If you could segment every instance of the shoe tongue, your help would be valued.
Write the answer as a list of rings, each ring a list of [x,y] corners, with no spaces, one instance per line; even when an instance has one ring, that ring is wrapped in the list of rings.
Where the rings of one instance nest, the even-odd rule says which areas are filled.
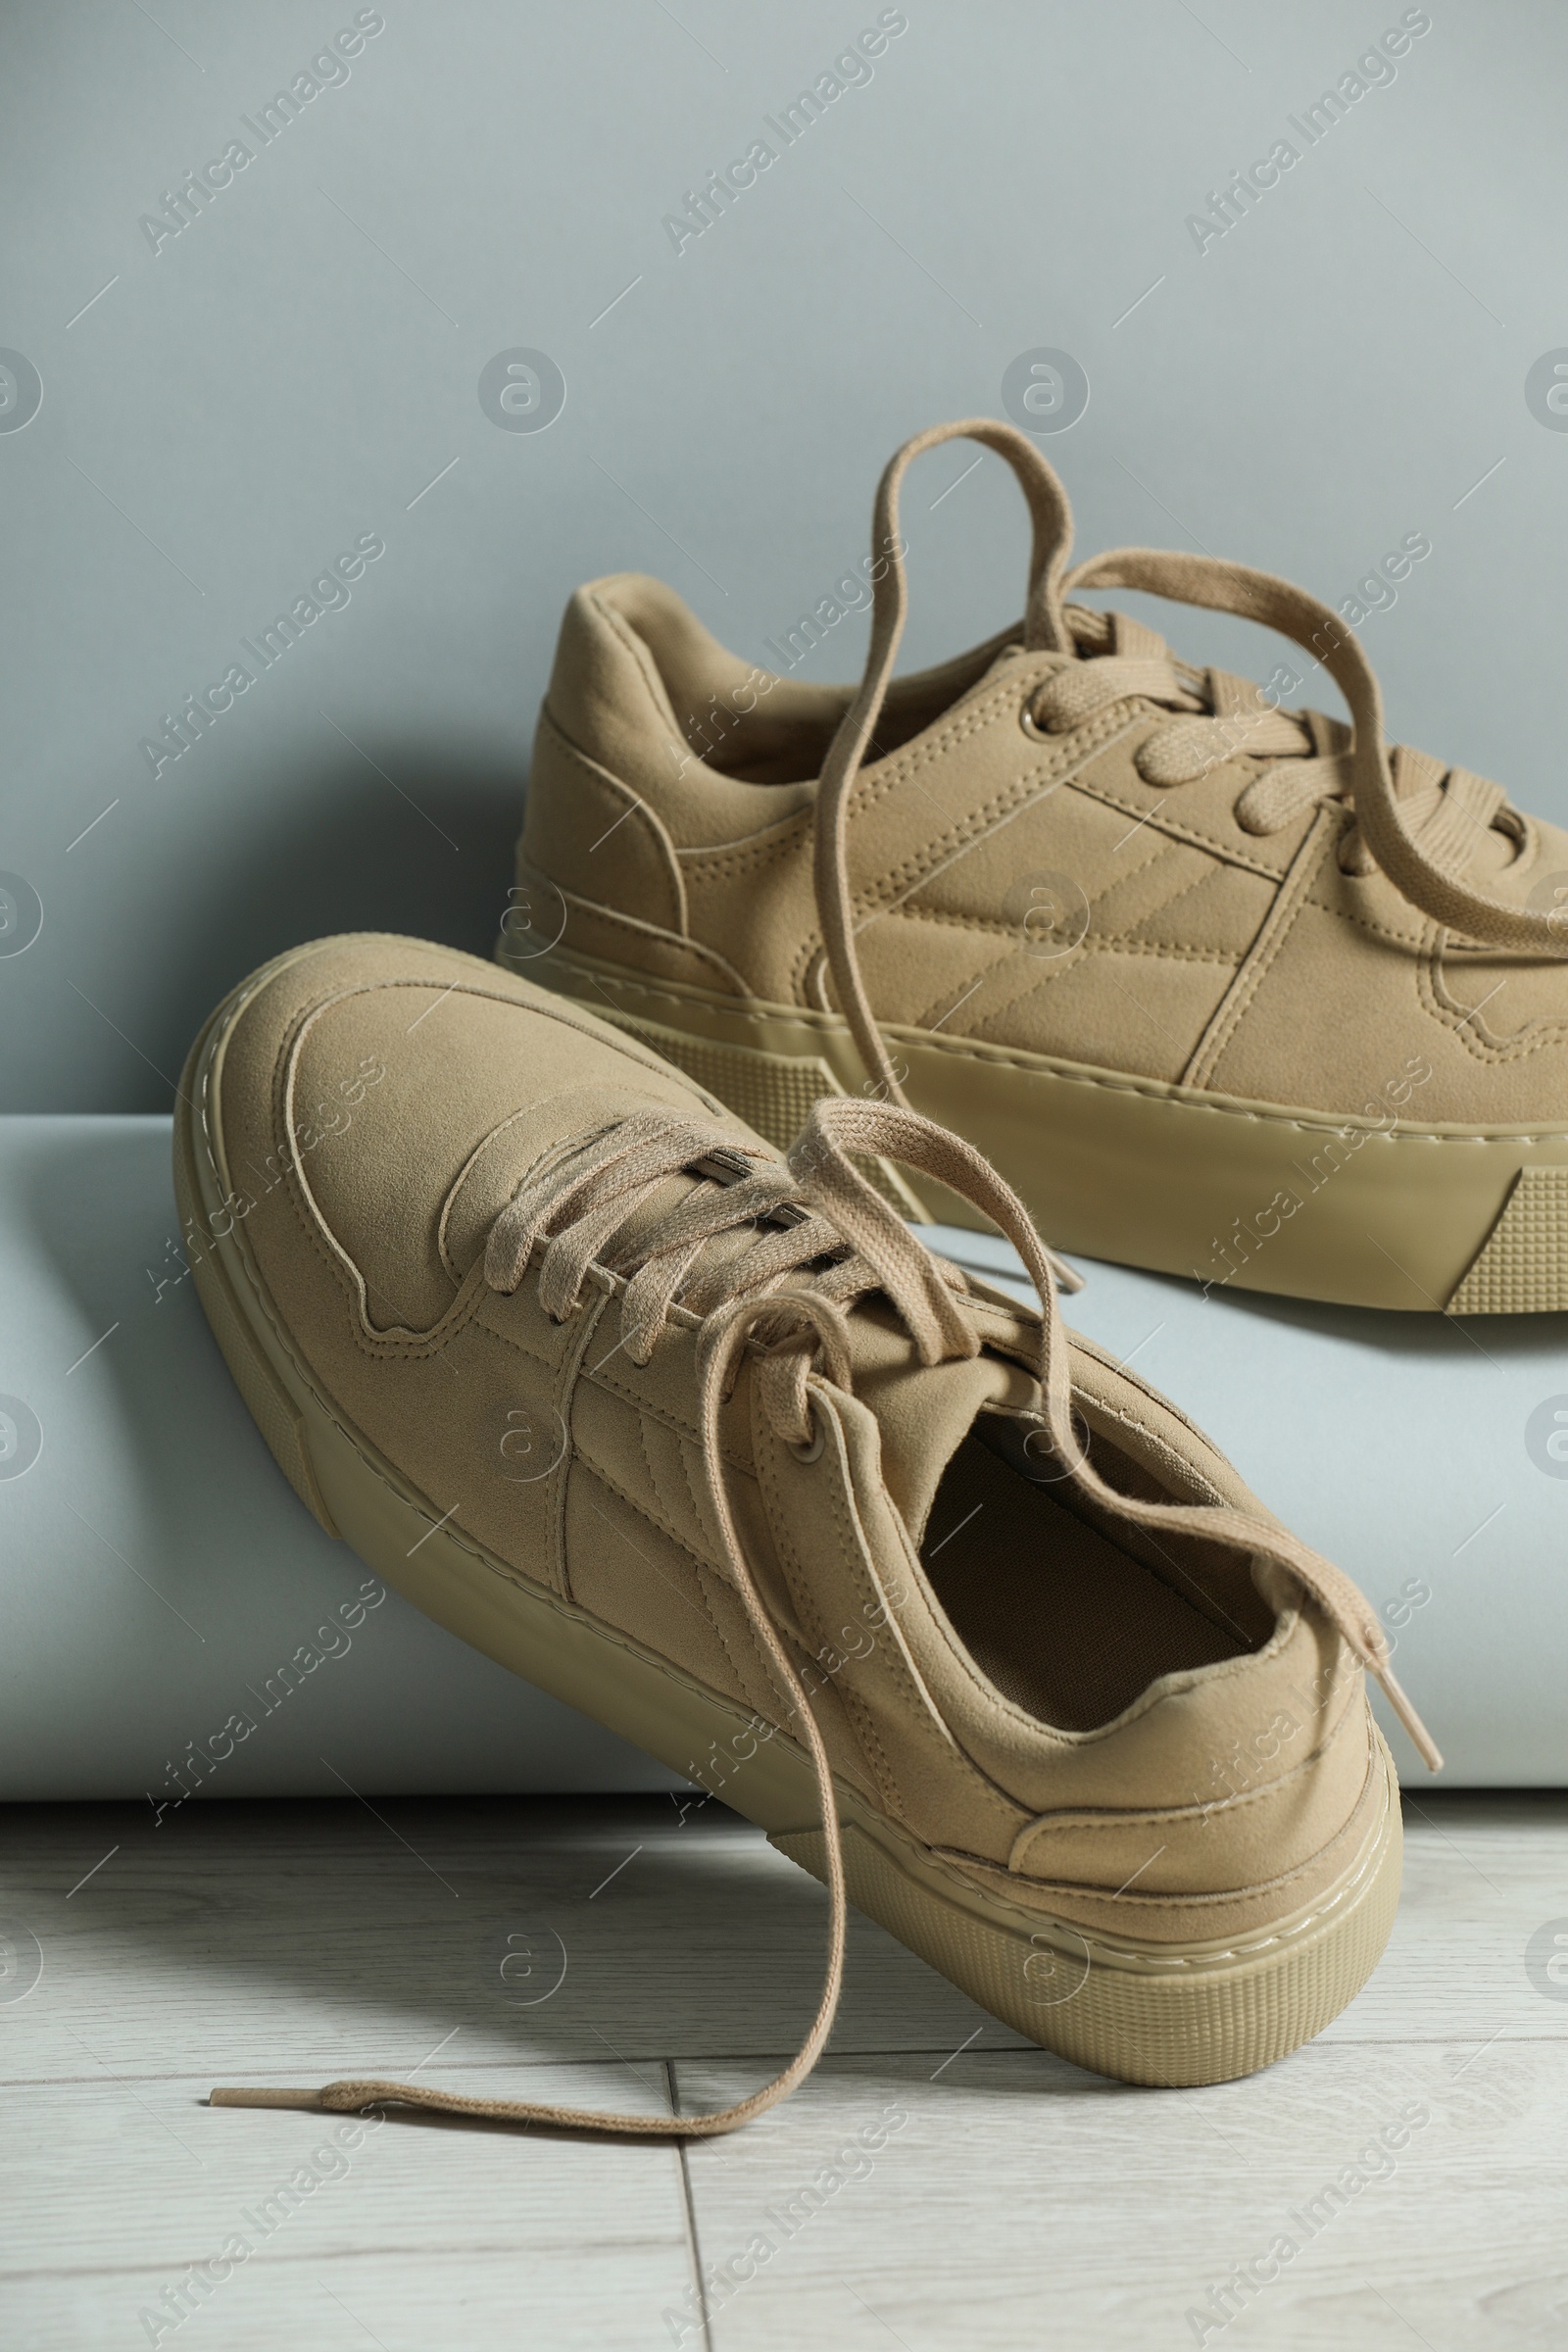
[[[1106,616],[1110,623],[1110,642],[1107,651],[1119,657],[1150,661],[1168,660],[1170,650],[1165,639],[1157,632],[1128,614],[1114,611]]]
[[[902,1325],[880,1302],[866,1302],[851,1318],[855,1395],[874,1412],[880,1427],[883,1479],[917,1548],[922,1541],[933,1500],[948,1466],[983,1406],[1000,1403],[1022,1409],[1036,1397],[1035,1381],[1023,1367],[987,1351],[968,1359],[949,1359],[932,1366],[921,1365]]]

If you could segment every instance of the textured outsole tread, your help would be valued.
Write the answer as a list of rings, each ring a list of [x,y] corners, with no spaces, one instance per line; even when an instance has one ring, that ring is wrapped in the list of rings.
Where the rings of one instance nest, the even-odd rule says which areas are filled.
[[[1520,1171],[1500,1218],[1447,1306],[1450,1315],[1568,1310],[1568,1168],[1526,1168]]]

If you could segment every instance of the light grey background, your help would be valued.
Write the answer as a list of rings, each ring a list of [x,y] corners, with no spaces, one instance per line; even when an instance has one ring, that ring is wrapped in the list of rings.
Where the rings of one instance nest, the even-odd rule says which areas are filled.
[[[1363,639],[1386,679],[1394,730],[1505,781],[1525,805],[1568,816],[1556,738],[1561,618],[1568,597],[1568,435],[1544,429],[1523,397],[1531,363],[1568,340],[1561,176],[1568,23],[1558,7],[1434,0],[1431,29],[1236,228],[1200,255],[1185,220],[1401,18],[1400,6],[1102,0],[1095,6],[908,0],[908,29],[711,229],[676,254],[662,221],[700,178],[744,148],[880,11],[849,0],[518,5],[518,0],[386,0],[384,31],[192,223],[154,254],[138,222],[357,15],[326,0],[64,0],[7,12],[0,63],[0,168],[7,224],[0,337],[42,374],[41,411],[0,442],[7,706],[0,856],[43,900],[42,935],[0,968],[0,1108],[165,1109],[188,1040],[216,997],[262,956],[300,937],[357,924],[408,928],[484,953],[504,896],[531,728],[562,601],[580,578],[622,565],[661,571],[749,659],[862,554],[875,472],[902,437],[938,417],[998,410],[1007,363],[1041,344],[1073,352],[1093,386],[1083,419],[1046,445],[1069,481],[1084,549],[1130,540],[1209,548],[1291,573],[1335,601],[1407,531],[1426,531],[1435,551]],[[908,658],[927,660],[999,624],[1019,606],[1024,535],[1004,469],[956,447],[927,462],[906,506],[915,593]],[[137,743],[364,531],[387,554],[194,749],[153,780]],[[549,352],[567,380],[565,411],[540,434],[498,430],[476,396],[485,363],[516,345]],[[1266,652],[1243,626],[1181,615],[1176,642],[1260,673]],[[811,656],[809,675],[849,674],[864,639],[852,616]]]

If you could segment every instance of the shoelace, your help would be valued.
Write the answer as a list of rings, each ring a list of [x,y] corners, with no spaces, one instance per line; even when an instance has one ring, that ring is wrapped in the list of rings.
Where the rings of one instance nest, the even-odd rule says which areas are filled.
[[[1376,864],[1413,906],[1433,920],[1486,944],[1560,957],[1561,941],[1546,910],[1508,905],[1470,886],[1458,871],[1481,831],[1493,823],[1522,840],[1523,821],[1494,783],[1385,741],[1380,689],[1358,639],[1330,608],[1279,576],[1213,558],[1132,548],[1107,552],[1067,572],[1072,526],[1067,493],[1028,436],[996,420],[974,419],[935,427],[910,439],[890,461],[878,487],[873,522],[874,575],[870,644],[860,685],[830,746],[816,789],[814,890],[827,961],[844,1016],[879,1096],[898,1104],[906,1102],[869,1004],[859,965],[847,836],[850,802],[882,710],[907,612],[907,580],[900,549],[899,501],[903,476],[915,457],[954,438],[970,438],[1004,458],[1030,504],[1033,530],[1023,648],[1075,657],[1033,697],[1034,720],[1050,731],[1064,731],[1120,700],[1142,696],[1181,713],[1157,732],[1139,764],[1147,782],[1175,788],[1243,748],[1279,761],[1245,789],[1237,811],[1244,825],[1262,834],[1277,829],[1316,800],[1341,799],[1354,808],[1355,837],[1344,846],[1348,871]],[[1063,604],[1069,590],[1129,588],[1252,619],[1292,638],[1332,675],[1350,707],[1350,729],[1271,709],[1245,681],[1178,665],[1154,631]]]
[[[1245,830],[1261,837],[1282,830],[1309,807],[1331,801],[1349,802],[1352,789],[1349,729],[1315,712],[1293,712],[1271,704],[1258,686],[1214,667],[1199,673],[1176,662],[1158,634],[1128,618],[1068,605],[1064,616],[1084,665],[1057,672],[1031,697],[1027,716],[1036,733],[1069,732],[1120,701],[1140,698],[1184,713],[1144,741],[1136,757],[1137,771],[1152,787],[1170,790],[1200,779],[1219,763],[1238,757],[1267,758],[1274,761],[1251,779],[1235,801],[1235,814]],[[1524,823],[1499,785],[1460,767],[1447,770],[1429,755],[1396,745],[1390,754],[1396,792],[1405,808],[1407,825],[1426,858],[1438,867],[1463,868],[1481,835],[1495,824],[1522,839]],[[1343,870],[1366,874],[1375,862],[1352,823],[1338,853]]]
[[[1123,1520],[1236,1545],[1284,1567],[1319,1605],[1386,1693],[1430,1768],[1442,1758],[1392,1672],[1383,1624],[1349,1578],[1280,1526],[1227,1505],[1153,1502],[1126,1494],[1101,1478],[1074,1429],[1069,1349],[1049,1257],[1022,1203],[977,1150],[933,1122],[901,1106],[833,1097],[817,1102],[786,1161],[765,1147],[737,1146],[732,1130],[661,1112],[638,1113],[569,1147],[526,1180],[493,1222],[485,1252],[485,1279],[502,1294],[515,1290],[539,1252],[539,1299],[558,1320],[574,1313],[591,1264],[625,1278],[621,1324],[627,1353],[646,1363],[674,1311],[698,1318],[699,1413],[704,1474],[725,1568],[808,1753],[821,1810],[830,1910],[827,1961],[818,2011],[798,2052],[776,2077],[744,2099],[704,2115],[661,2116],[472,2096],[380,2079],[343,2079],[318,2090],[214,2088],[210,2103],[348,2112],[384,2104],[631,2137],[707,2138],[736,2130],[787,2095],[812,2070],[830,2033],[842,1980],[847,1912],[842,1843],[831,1764],[799,1670],[756,1584],[729,1508],[718,1417],[748,1348],[756,1349],[760,1402],[778,1436],[804,1450],[818,1441],[812,1382],[850,1392],[853,1379],[848,1311],[857,1298],[878,1292],[900,1316],[922,1365],[977,1355],[983,1343],[959,1272],[925,1249],[854,1161],[887,1155],[948,1186],[991,1219],[1018,1250],[1039,1297],[1041,1413],[1054,1450],[1083,1491]],[[681,1172],[700,1179],[677,1207],[649,1219],[650,1194]],[[751,1228],[755,1242],[702,1263],[709,1243]]]

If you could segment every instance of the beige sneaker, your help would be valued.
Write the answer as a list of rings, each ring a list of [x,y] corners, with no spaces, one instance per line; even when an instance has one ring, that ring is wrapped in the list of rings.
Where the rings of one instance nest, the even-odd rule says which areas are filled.
[[[1568,834],[1517,813],[1494,783],[1384,740],[1378,687],[1350,624],[1280,578],[1205,558],[1124,549],[1065,572],[1071,526],[1065,493],[1032,442],[1007,425],[971,420],[919,435],[883,475],[872,536],[873,641],[859,691],[808,685],[728,655],[664,585],[628,573],[591,582],[568,605],[537,743],[502,960],[582,1000],[677,1062],[782,1146],[818,1095],[869,1089],[957,1129],[995,1162],[1054,1245],[1224,1284],[1376,1305],[1470,1312],[1568,1308]],[[898,483],[912,456],[958,434],[986,443],[1014,467],[1033,511],[1034,550],[1025,621],[945,665],[888,685],[906,608]],[[1179,661],[1149,627],[1062,601],[1068,589],[1130,587],[1268,622],[1305,650],[1261,687]],[[1355,728],[1280,702],[1320,670],[1343,689]],[[911,1213],[974,1223],[973,1211],[912,1173],[899,1196]],[[806,615],[789,650],[822,628]]]
[[[971,1148],[906,1109],[844,1099],[818,1103],[788,1162],[676,1070],[579,1007],[473,958],[400,938],[351,937],[301,949],[269,964],[220,1005],[191,1053],[176,1116],[176,1182],[201,1299],[244,1396],[302,1500],[391,1585],[477,1647],[719,1793],[832,1889],[830,1956],[820,2013],[801,2055],[766,2088],[717,2115],[653,2123],[358,2080],[316,2092],[213,2095],[351,2109],[372,2099],[681,2136],[729,2129],[784,2093],[816,2058],[832,2021],[848,1895],[1006,2024],[1091,2068],[1151,2084],[1214,2082],[1266,2064],[1317,2032],[1362,1984],[1386,1941],[1400,1876],[1398,1793],[1364,1694],[1363,1664],[1377,1672],[1430,1762],[1438,1758],[1391,1676],[1379,1620],[1349,1581],[1273,1520],[1193,1425],[1130,1372],[1062,1329],[1046,1258],[1020,1203]],[[848,1154],[896,1159],[996,1221],[1040,1286],[1040,1312],[989,1292],[930,1255]]]

